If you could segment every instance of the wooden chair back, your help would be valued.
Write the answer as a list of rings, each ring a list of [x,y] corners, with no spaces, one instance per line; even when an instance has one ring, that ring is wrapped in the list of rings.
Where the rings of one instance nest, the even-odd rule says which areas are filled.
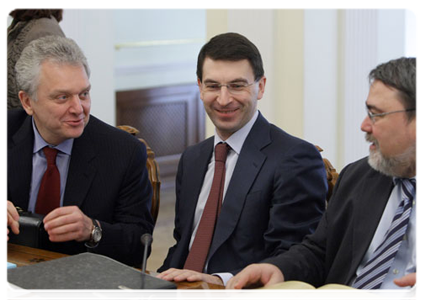
[[[328,159],[322,157],[324,164],[326,172],[327,182],[328,180],[328,185],[327,202],[331,198],[333,190],[339,175],[336,170],[332,165]],[[320,151],[318,152],[323,152],[323,149],[316,145],[314,146]]]
[[[158,216],[160,204],[160,184],[161,186],[159,167],[155,159],[155,155],[153,151],[145,140],[141,138],[137,138],[146,146],[147,152],[147,160],[146,165],[148,172],[153,191],[152,200],[151,210],[151,214],[155,223],[156,223]],[[136,128],[126,125],[121,125],[116,127],[127,132],[134,136],[135,136],[140,132]]]

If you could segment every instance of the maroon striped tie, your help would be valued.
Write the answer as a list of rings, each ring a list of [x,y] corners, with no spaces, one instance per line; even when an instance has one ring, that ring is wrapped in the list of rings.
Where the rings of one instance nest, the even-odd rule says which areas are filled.
[[[214,231],[217,217],[220,211],[223,195],[225,176],[225,164],[228,152],[230,147],[225,143],[218,143],[215,148],[215,170],[212,185],[200,222],[194,241],[184,266],[184,269],[189,269],[202,273],[206,262]]]
[[[47,160],[47,168],[43,176],[38,194],[36,205],[35,212],[39,214],[46,215],[54,209],[60,206],[60,174],[58,169],[56,165],[56,157],[59,150],[49,147],[43,148],[45,156]]]

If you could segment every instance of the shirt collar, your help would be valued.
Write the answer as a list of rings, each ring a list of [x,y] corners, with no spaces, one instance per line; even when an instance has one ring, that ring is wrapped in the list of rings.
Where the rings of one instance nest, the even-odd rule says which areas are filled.
[[[252,118],[240,129],[231,135],[227,140],[223,141],[215,129],[214,144],[215,147],[218,143],[223,142],[227,143],[231,148],[234,151],[239,155],[242,148],[244,142],[258,117],[258,110],[256,110]]]
[[[58,150],[63,153],[68,154],[66,155],[71,155],[73,144],[74,139],[72,138],[64,141],[58,145],[56,146],[51,145],[46,142],[39,133],[34,121],[34,118],[32,118],[32,124],[34,135],[34,141],[33,152],[34,154],[41,150],[42,149],[47,146],[49,146]]]

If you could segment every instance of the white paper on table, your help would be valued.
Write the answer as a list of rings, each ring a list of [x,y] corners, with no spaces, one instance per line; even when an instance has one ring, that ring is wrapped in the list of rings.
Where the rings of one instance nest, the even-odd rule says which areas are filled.
[[[5,281],[4,285],[5,289],[5,299],[9,299],[17,297],[28,294],[32,293],[31,292],[9,282]]]

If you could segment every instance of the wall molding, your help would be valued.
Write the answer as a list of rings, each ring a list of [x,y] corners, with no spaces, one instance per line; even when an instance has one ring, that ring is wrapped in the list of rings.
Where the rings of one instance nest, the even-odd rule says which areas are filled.
[[[115,49],[119,50],[127,48],[142,48],[146,47],[165,46],[183,45],[196,44],[204,44],[205,40],[201,38],[202,39],[181,39],[163,40],[159,40],[139,41],[122,43],[118,43],[114,45]]]
[[[190,70],[196,70],[196,61],[182,61],[180,62],[175,62],[159,64],[140,64],[121,66],[115,66],[114,71],[115,76],[129,76],[150,73],[173,72],[183,71]]]

